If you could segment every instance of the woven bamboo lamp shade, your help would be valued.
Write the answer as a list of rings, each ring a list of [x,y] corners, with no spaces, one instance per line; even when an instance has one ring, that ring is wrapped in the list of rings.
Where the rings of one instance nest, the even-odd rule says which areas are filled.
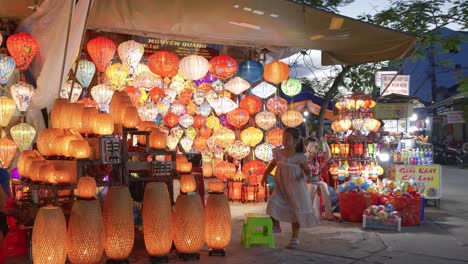
[[[104,248],[107,256],[113,260],[119,260],[126,259],[130,254],[132,250],[134,242],[134,224],[132,202],[128,187],[121,186],[117,187],[110,187],[104,204],[103,213],[103,220],[105,233],[104,240]]]
[[[194,192],[196,189],[197,184],[196,183],[194,176],[190,174],[185,174],[181,176],[180,181],[180,186],[181,192],[186,193]]]
[[[56,143],[57,145],[56,139],[59,135],[60,136],[64,135],[64,131],[62,129],[54,128],[48,128],[50,129],[45,129],[40,132],[37,141],[37,147],[40,153],[45,156],[53,156],[58,154],[57,152]]]
[[[51,164],[44,164],[46,165],[41,165],[38,170],[38,176],[37,176],[39,181],[46,182],[55,183],[55,167]]]
[[[192,169],[192,163],[187,161],[188,162],[180,161],[182,162],[178,162],[176,168],[178,172],[183,173],[190,173]]]
[[[213,174],[213,167],[211,162],[203,162],[202,167],[202,171],[203,171],[202,173],[204,177],[211,177]]]
[[[94,133],[93,129],[93,125],[95,121],[96,115],[98,114],[98,110],[96,108],[92,107],[86,107],[82,109],[81,124],[81,129],[78,131],[82,134],[92,134]]]
[[[167,147],[167,134],[163,132],[156,128],[151,128],[150,141],[150,146],[151,148],[162,149],[166,149]]]
[[[125,108],[123,115],[122,124],[127,128],[136,128],[140,122],[140,119],[138,114],[138,110],[136,107],[133,106]]]
[[[204,237],[204,209],[199,195],[179,195],[176,201],[173,216],[173,229],[174,227],[173,240],[176,248],[180,253],[187,254],[193,254],[199,252],[202,248],[205,242]]]
[[[95,178],[86,176],[87,177],[81,177],[78,182],[77,191],[79,197],[84,198],[91,198],[95,196],[96,194],[96,183]]]
[[[73,157],[77,159],[85,159],[90,157],[91,153],[91,148],[86,140],[71,140],[69,144],[69,150],[68,152],[69,156]]]
[[[47,165],[47,163],[45,160],[39,159],[37,160],[33,160],[29,168],[29,175],[31,180],[34,181],[41,181],[40,174],[40,167],[44,165]]]
[[[60,125],[61,119],[61,115],[62,109],[64,105],[65,104],[69,102],[68,99],[62,98],[57,98],[53,103],[50,115],[51,126],[52,128],[56,128],[61,127],[61,123]]]
[[[68,226],[67,243],[68,257],[71,263],[87,264],[98,263],[101,258],[103,251],[103,219],[100,204],[98,200],[76,200],[73,205]]]
[[[170,199],[168,190],[165,183],[159,182],[151,182],[146,185],[143,202],[144,205],[142,214],[143,218],[143,229],[145,245],[150,256],[162,256],[166,255],[170,252],[172,244],[172,236],[173,232],[172,223],[172,212]]]
[[[95,116],[95,121],[93,125],[93,130],[95,134],[102,135],[110,135],[113,133],[114,129],[114,123],[111,115],[109,114],[104,113],[100,113],[96,115]]]
[[[39,209],[34,222],[34,226],[32,234],[32,257],[33,263],[42,264],[50,264],[54,263],[61,264],[65,263],[67,255],[66,245],[67,239],[67,229],[64,215],[61,208],[52,206],[47,206]]]
[[[225,186],[224,182],[223,182],[219,180],[209,181],[208,186],[209,192],[220,193],[224,193]]]
[[[140,121],[138,128],[139,131],[151,131],[152,128],[158,129],[158,125],[153,121]],[[145,145],[146,143],[146,137],[141,135],[138,135],[137,138],[138,143],[142,145]]]
[[[56,139],[57,143],[56,146],[58,154],[57,152],[57,154],[61,156],[71,157],[72,156],[71,153],[70,143],[73,141],[81,140],[81,138],[79,136],[75,135],[64,135],[62,136],[58,136]]]
[[[207,244],[211,249],[218,250],[223,250],[229,243],[231,239],[232,228],[231,225],[231,215],[229,203],[227,198],[222,192],[221,194],[211,193],[208,198],[205,210],[205,240]]]
[[[58,183],[71,183],[72,181],[72,176],[68,170],[64,169],[56,169],[55,172],[55,181]]]
[[[18,172],[22,178],[23,177],[28,173],[25,170],[25,168],[26,162],[28,158],[32,158],[37,157],[37,154],[32,150],[23,150],[20,155],[18,159],[18,160],[17,164]]]
[[[23,174],[19,174],[23,177],[26,178],[31,178],[32,174],[31,166],[33,161],[38,160],[44,160],[44,158],[42,157],[26,157],[25,162],[24,160],[24,165],[21,170]],[[20,170],[19,167],[18,170]]]

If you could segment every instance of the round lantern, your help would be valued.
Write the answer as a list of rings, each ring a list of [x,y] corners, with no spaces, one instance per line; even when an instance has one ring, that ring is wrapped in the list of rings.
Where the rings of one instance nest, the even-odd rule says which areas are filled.
[[[35,55],[39,50],[39,45],[36,39],[28,33],[21,32],[13,35],[7,38],[6,44],[9,54],[13,57],[19,70],[26,70],[30,64],[33,59]]]
[[[331,126],[332,130],[336,132],[340,132],[342,131],[338,120],[337,122],[336,120],[332,122]]]
[[[250,88],[250,86],[249,82],[246,81],[240,77],[234,77],[225,84],[225,90],[226,90],[235,94],[238,95]]]
[[[264,71],[263,78],[267,81],[274,84],[278,84],[287,79],[289,76],[290,71],[288,65],[280,61],[275,61],[270,63],[269,63],[264,66]]]
[[[127,94],[130,98],[133,106],[138,107],[139,103],[140,105],[140,100],[142,96],[142,90],[134,86],[128,86],[120,90],[126,92]]]
[[[118,54],[122,61],[124,65],[133,70],[131,71],[134,72],[134,71],[138,65],[144,53],[144,45],[135,41],[131,40],[119,44],[118,49]]]
[[[33,86],[27,83],[23,82],[18,82],[18,83],[11,86],[10,89],[10,93],[19,111],[23,113],[26,111],[30,103],[31,98],[34,94],[35,90]]]
[[[96,69],[95,65],[90,61],[83,59],[78,62],[78,64],[77,71],[75,75],[78,81],[84,88],[88,88],[92,80],[95,73]]]
[[[19,123],[11,128],[10,133],[12,138],[16,143],[18,146],[18,150],[22,151],[30,147],[34,138],[36,134],[36,130],[30,125],[26,123]]]
[[[206,119],[206,123],[205,124],[208,128],[213,129],[218,128],[220,126],[220,122],[219,118],[213,115],[211,116],[210,116]]]
[[[81,200],[76,200],[73,204],[71,211],[68,227],[67,243],[68,257],[71,263],[97,263],[100,261],[103,251],[103,234],[104,230],[103,225],[103,219],[99,200],[91,200],[87,201]],[[95,187],[93,192],[96,192]]]
[[[369,131],[377,131],[379,128],[381,124],[379,123],[381,122],[373,118],[368,118],[365,120],[364,127]]]
[[[187,128],[191,126],[194,122],[194,118],[191,116],[187,114],[183,115],[179,118],[179,123],[182,127]]]
[[[8,82],[16,66],[15,60],[12,57],[1,54],[0,57],[0,84],[5,86]]]
[[[124,127],[129,128],[136,128],[140,122],[140,119],[138,114],[138,110],[136,107],[130,106],[132,107],[126,107],[123,114],[123,118],[122,123]]]
[[[70,103],[71,102],[74,103],[78,101],[78,100],[81,95],[83,87],[77,82],[75,82],[72,80],[67,80],[63,85],[60,90],[60,97],[62,98],[66,98],[66,99],[70,98]],[[70,93],[72,93],[72,96],[70,97]],[[73,84],[73,90],[72,87],[72,82]]]
[[[238,65],[238,75],[252,84],[257,82],[261,80],[264,72],[263,70],[263,66],[260,62],[252,60],[248,60],[243,62]]]
[[[106,84],[95,85],[91,90],[91,95],[94,100],[98,104],[99,110],[103,112],[107,112],[108,111],[110,102],[114,93],[114,89],[110,85]]]
[[[154,87],[149,91],[149,95],[154,103],[158,103],[164,96],[165,94],[163,90],[157,87]]]
[[[5,96],[0,96],[0,126],[3,127],[7,127],[16,109],[15,101]]]
[[[289,127],[296,127],[302,124],[303,120],[303,115],[299,111],[293,110],[289,110],[287,111],[281,115],[281,120],[283,123],[285,125]]]
[[[216,164],[213,171],[214,176],[223,181],[224,181],[229,178],[230,178],[235,175],[236,171],[236,169],[235,165],[231,163],[226,161],[223,161]]]
[[[277,89],[276,87],[266,82],[262,82],[256,86],[252,89],[252,94],[262,99],[266,99],[272,95],[276,93]]]
[[[179,121],[179,117],[175,114],[171,112],[170,112],[166,114],[163,119],[164,124],[171,128],[177,125]]]
[[[275,128],[269,131],[268,130],[266,137],[267,137],[267,141],[277,147],[281,146],[282,144],[283,134],[283,130],[279,128]]]
[[[200,105],[204,102],[206,97],[206,93],[203,91],[200,90],[196,91],[193,95],[193,101],[196,103],[194,104]]]
[[[69,156],[73,157],[77,159],[86,159],[90,157],[91,153],[91,148],[86,140],[71,140],[69,144]]]
[[[262,106],[262,102],[258,97],[250,95],[249,95],[241,99],[239,106],[242,109],[247,110],[250,115],[252,115],[259,112],[260,111]]]
[[[113,133],[114,129],[114,123],[111,115],[109,114],[104,113],[100,113],[95,115],[95,121],[93,125],[93,131],[95,134],[102,135],[110,135]]]
[[[0,164],[1,168],[8,168],[9,165],[11,161],[16,153],[17,149],[17,146],[15,142],[7,138],[0,138]]]
[[[182,193],[190,193],[195,191],[197,185],[194,176],[190,174],[183,174],[185,175],[181,175],[180,182],[180,188]],[[192,163],[187,162],[190,164]]]
[[[151,182],[146,185],[144,194],[143,203],[144,204],[142,213],[143,221],[143,230],[145,246],[150,256],[157,256],[157,257],[166,255],[171,251],[173,230],[172,223],[172,211],[170,197],[166,184],[161,182]]]
[[[346,119],[341,119],[343,120],[339,120],[338,123],[341,130],[341,131],[345,132],[349,130],[350,129],[352,124],[350,120]]]
[[[242,166],[242,172],[247,175],[249,176],[258,175],[263,175],[266,169],[266,167],[264,163],[258,160],[251,160]]]
[[[194,254],[201,250],[204,244],[204,209],[200,197],[197,195],[179,195],[175,204],[173,216],[173,223],[174,227],[173,240],[175,246],[178,252],[184,254]]]
[[[271,98],[267,101],[267,108],[268,110],[276,115],[279,115],[287,111],[288,107],[288,104],[286,100],[282,98],[276,96]]]
[[[178,116],[180,116],[186,114],[186,106],[182,104],[177,101],[175,101],[171,106],[170,111]]]
[[[166,51],[158,51],[151,55],[148,59],[148,66],[151,71],[156,74],[163,77],[173,77],[175,72],[177,72],[177,68],[179,64],[179,60],[176,54]]]
[[[78,182],[77,191],[79,197],[84,198],[91,198],[95,196],[96,194],[96,183],[95,178],[85,176],[87,177],[81,177]]]
[[[239,128],[243,126],[248,123],[250,117],[248,111],[240,108],[237,108],[232,111],[228,113],[227,114],[226,116],[229,123],[233,126],[237,128]]]
[[[205,58],[201,56],[197,55],[190,55],[185,57],[180,61],[179,66],[181,72],[186,79],[191,80],[198,80],[204,77],[208,71],[210,66],[208,60]]]
[[[213,136],[214,138],[215,144],[224,148],[226,148],[230,145],[232,144],[236,137],[234,132],[231,130],[227,128],[223,127],[219,127],[215,129],[214,130]]]
[[[272,128],[272,127],[276,125],[276,118],[275,114],[272,113],[267,111],[265,111],[258,113],[255,117],[255,124],[259,127],[264,130],[268,130]]]
[[[227,147],[227,153],[232,157],[236,159],[242,159],[249,155],[250,153],[250,147],[246,144],[240,140],[235,140],[234,142]]]
[[[107,68],[105,72],[107,80],[110,85],[112,85],[115,90],[121,90],[122,87],[126,84],[127,76],[129,72],[129,71],[128,67],[122,64],[118,63],[113,64]]]
[[[210,66],[209,71],[212,75],[213,75],[221,79],[221,80],[225,80],[232,76],[236,73],[237,69],[237,63],[232,57],[225,55],[219,55],[214,57],[209,61]]]
[[[47,206],[39,209],[35,219],[32,234],[32,259],[34,263],[55,263],[60,264],[65,263],[67,256],[67,230],[65,218],[61,208],[52,206]]]
[[[255,148],[255,155],[257,158],[262,160],[266,162],[270,162],[273,158],[273,149],[276,147],[273,145],[268,143],[264,143],[259,145]]]
[[[187,88],[183,90],[179,93],[178,101],[183,104],[187,105],[192,98],[193,92],[193,90],[191,89],[187,89]]]
[[[104,37],[98,37],[88,41],[87,46],[87,50],[89,55],[96,66],[99,72],[104,72],[109,65],[114,56],[116,51],[116,47],[113,41],[108,39]]]
[[[300,93],[302,88],[302,84],[301,83],[298,79],[292,78],[288,78],[288,79],[282,82],[281,87],[282,90],[285,95],[292,97]]]
[[[128,187],[122,186],[118,187],[109,187],[108,193],[104,203],[103,213],[104,233],[104,248],[107,256],[113,260],[119,260],[126,259],[130,254],[132,250],[134,242],[134,221],[133,216],[132,201]]]
[[[228,199],[223,193],[211,193],[208,197],[205,209],[205,240],[209,248],[216,250],[223,250],[227,247],[230,242],[232,229],[231,222],[231,214]]]
[[[198,113],[206,117],[207,117],[211,114],[212,110],[211,106],[207,103],[205,103],[201,104],[198,108],[197,113]]]
[[[248,145],[252,147],[256,146],[258,144],[262,141],[263,137],[263,132],[259,129],[254,127],[250,127],[242,131],[240,136],[242,141]]]

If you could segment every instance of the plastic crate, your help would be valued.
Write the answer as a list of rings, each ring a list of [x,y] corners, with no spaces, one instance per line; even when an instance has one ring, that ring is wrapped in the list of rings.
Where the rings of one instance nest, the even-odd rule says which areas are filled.
[[[339,206],[341,217],[344,221],[355,222],[361,222],[363,213],[365,209],[372,205],[379,205],[379,200],[380,194],[361,193],[357,193],[351,192],[349,193],[339,193]]]
[[[376,229],[381,230],[396,231],[400,232],[401,230],[401,224],[402,220],[400,217],[383,219],[379,217],[375,216],[368,216],[364,215],[362,216],[363,218],[362,225],[364,229]]]
[[[400,197],[386,196],[382,196],[382,202],[384,205],[386,201],[390,202],[394,207],[396,211],[398,211],[402,219],[402,226],[412,226],[419,225],[421,220],[422,197],[412,197],[404,196]]]

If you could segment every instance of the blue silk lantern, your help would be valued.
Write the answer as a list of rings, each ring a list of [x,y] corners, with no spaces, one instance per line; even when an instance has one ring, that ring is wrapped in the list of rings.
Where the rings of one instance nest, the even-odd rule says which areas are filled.
[[[78,81],[85,89],[89,87],[90,84],[95,73],[96,69],[95,65],[90,61],[83,59],[78,62],[77,72],[76,73],[76,77]]]
[[[13,58],[2,54],[1,56],[0,54],[0,84],[4,85],[7,84],[16,66],[16,64]]]
[[[248,60],[243,62],[238,65],[238,75],[242,78],[246,80],[251,84],[255,83],[261,80],[264,72],[262,64],[260,62],[252,60]]]

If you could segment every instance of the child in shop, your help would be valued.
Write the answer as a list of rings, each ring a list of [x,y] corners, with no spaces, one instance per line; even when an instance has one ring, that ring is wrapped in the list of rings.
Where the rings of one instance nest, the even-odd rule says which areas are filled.
[[[308,160],[308,164],[311,171],[310,176],[307,181],[307,185],[313,202],[314,198],[315,200],[316,192],[320,191],[325,210],[323,217],[326,220],[330,220],[339,221],[339,218],[333,215],[332,209],[332,205],[329,192],[327,183],[326,183],[321,179],[321,175],[322,169],[331,157],[331,151],[327,143],[325,138],[321,137],[320,141],[313,137],[308,137],[305,142],[306,150],[305,154]],[[321,212],[315,212],[319,215]]]
[[[279,220],[292,223],[292,236],[287,248],[291,249],[295,249],[299,247],[299,232],[301,227],[311,227],[319,222],[314,213],[311,200],[307,188],[304,175],[309,176],[310,170],[307,164],[307,159],[303,152],[303,146],[299,131],[294,128],[286,128],[283,133],[283,149],[275,149],[273,153],[273,159],[268,166],[264,174],[261,185],[265,186],[269,174],[276,166],[275,179],[275,189],[271,196],[267,206],[267,213],[272,217],[273,223],[273,231],[277,233],[281,232]]]

